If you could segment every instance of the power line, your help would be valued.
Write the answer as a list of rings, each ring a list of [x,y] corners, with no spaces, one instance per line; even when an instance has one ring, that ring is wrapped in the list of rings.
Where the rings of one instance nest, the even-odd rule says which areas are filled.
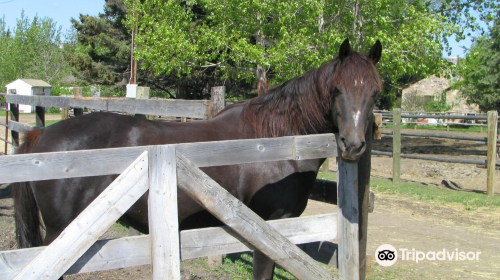
[[[0,2],[0,4],[3,4],[13,2],[17,0],[10,0],[8,1]]]

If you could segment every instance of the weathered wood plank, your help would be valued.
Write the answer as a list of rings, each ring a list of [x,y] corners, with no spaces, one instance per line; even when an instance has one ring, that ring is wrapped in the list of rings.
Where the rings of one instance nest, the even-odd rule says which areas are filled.
[[[49,107],[68,107],[70,98],[66,97],[58,96],[32,96],[12,94],[7,94],[6,97],[7,102],[11,103],[20,104],[25,104],[34,106]]]
[[[180,279],[180,257],[177,196],[176,156],[175,146],[171,145],[169,146],[153,146],[148,149],[149,157],[149,199],[148,207],[149,221],[154,221],[149,223],[149,230],[151,242],[152,279]]]
[[[195,118],[207,118],[207,108],[212,102],[208,100],[175,100],[153,99],[148,100],[130,99],[81,98],[76,98],[53,96],[30,96],[7,94],[6,97],[8,103],[23,104],[45,107],[76,108],[86,108],[94,110],[102,110],[122,112],[132,114],[146,114],[166,116],[171,116]]]
[[[320,158],[337,157],[337,151],[335,137],[333,134],[320,134],[324,137],[311,138],[307,136],[296,136],[294,145],[295,149],[294,158],[295,160],[310,159]]]
[[[63,152],[14,155],[0,157],[0,182],[5,183],[20,182],[28,180],[32,181],[78,177],[119,174],[129,166],[146,148],[144,147],[133,147],[135,148],[95,150]],[[87,164],[77,164],[84,161]],[[106,166],[106,168],[101,167]]]
[[[143,235],[110,240],[98,240],[65,274],[74,274],[122,268],[150,264],[150,235]],[[180,232],[182,257],[183,260],[204,257],[214,254],[227,254],[252,250],[252,246],[227,227],[217,227],[184,231]],[[337,230],[335,221],[336,213],[272,221],[266,222],[295,244],[306,244],[320,240],[330,240],[335,239]],[[46,247],[33,248],[7,251],[0,252],[0,278],[8,280],[13,278]],[[335,249],[329,249],[322,253],[319,249],[313,250],[317,245],[306,246],[306,251],[319,261],[335,266],[337,260],[331,260]]]
[[[393,158],[393,176],[392,181],[395,183],[400,183],[401,153],[401,109],[397,108],[393,110],[393,150],[392,154]]]
[[[10,120],[8,124],[9,131],[10,130],[15,131],[21,133],[25,133],[29,131],[37,129],[41,129],[43,127],[38,127],[26,125],[22,123],[15,121]]]
[[[117,111],[132,114],[146,114],[168,116],[196,118],[202,119],[207,118],[206,113],[206,108],[210,101],[204,100],[199,101],[189,100],[167,100],[151,99],[145,100],[137,99],[133,100],[125,99],[108,99],[108,111]]]
[[[488,135],[487,148],[488,146],[487,153],[487,196],[493,196],[495,192],[494,188],[495,184],[495,174],[497,150],[496,144],[497,140],[498,116],[498,111],[488,111]]]
[[[219,185],[178,152],[177,155],[177,164],[178,186],[198,203],[203,206],[211,213],[259,250],[299,279],[333,279],[332,275],[277,231],[266,224],[261,218]]]
[[[374,116],[374,125],[373,136],[373,140],[381,140],[382,138],[382,114],[380,113],[375,113]]]
[[[48,246],[27,266],[19,273],[15,279],[56,279],[61,276],[81,257],[110,226],[126,212],[130,206],[148,190],[148,158],[147,152],[144,152],[105,190],[74,220],[70,223],[62,233]]]
[[[35,107],[36,119],[36,126],[41,127],[45,127],[45,108],[43,107],[37,106]]]
[[[94,110],[107,111],[108,111],[108,107],[107,105],[108,101],[105,99],[91,99],[87,98],[83,99],[69,98],[69,106],[67,107],[78,108],[86,108]]]
[[[118,174],[122,172],[129,164],[148,147],[141,147],[118,148],[108,149],[49,153],[14,155],[6,157],[0,157],[0,183],[22,182],[28,179],[32,181],[64,178]],[[285,160],[291,160],[297,156],[301,159],[309,159],[317,156],[317,150],[322,149],[325,157],[336,156],[336,143],[332,139],[331,134],[297,136],[298,141],[294,141],[294,137],[207,142],[180,144],[176,145],[177,150],[185,155],[199,167]],[[75,164],[75,162],[87,162],[87,164]],[[329,149],[324,149],[325,145],[329,145]]]
[[[340,279],[345,280],[359,279],[359,242],[358,227],[359,223],[358,190],[358,167],[357,163],[352,163],[346,162],[339,156],[337,177],[338,187],[338,234],[339,248],[338,255]]]
[[[212,106],[207,107],[207,118],[210,119],[214,117],[225,108],[225,97],[226,93],[225,90],[226,90],[225,86],[218,86],[216,87],[212,87],[211,90],[211,94]]]
[[[9,104],[10,114],[10,122],[19,122],[19,105],[17,104]],[[19,132],[15,131],[16,130],[11,130],[12,146],[16,148],[19,146]]]

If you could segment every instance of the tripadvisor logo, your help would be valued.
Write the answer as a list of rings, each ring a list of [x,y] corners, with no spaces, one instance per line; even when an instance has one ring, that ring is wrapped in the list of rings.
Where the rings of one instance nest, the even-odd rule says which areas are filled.
[[[401,261],[413,261],[417,263],[424,260],[431,261],[467,261],[479,260],[479,256],[482,252],[467,252],[461,251],[457,248],[451,251],[444,249],[440,251],[432,251],[426,252],[415,250],[414,248],[410,250],[403,248],[399,248],[399,254]],[[385,244],[378,247],[375,253],[375,257],[378,264],[382,266],[392,266],[398,259],[398,250],[390,244]]]
[[[388,244],[385,244],[378,247],[375,253],[375,257],[378,264],[382,266],[391,266],[397,261],[398,257],[397,251],[393,246]]]

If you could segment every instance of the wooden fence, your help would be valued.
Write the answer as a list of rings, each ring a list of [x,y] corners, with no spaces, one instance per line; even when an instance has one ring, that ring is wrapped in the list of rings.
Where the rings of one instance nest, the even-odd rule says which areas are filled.
[[[443,115],[419,114],[402,114],[401,109],[395,109],[391,115],[385,113],[378,117],[380,118],[387,117],[392,118],[393,131],[382,131],[381,134],[393,135],[393,149],[392,153],[373,150],[371,154],[376,155],[393,156],[393,182],[400,182],[400,164],[401,158],[406,158],[455,163],[482,165],[487,166],[487,194],[490,196],[494,195],[495,170],[496,166],[500,166],[500,161],[496,159],[497,149],[497,143],[500,143],[500,139],[498,139],[498,115],[496,111],[491,111],[485,116]],[[419,155],[405,154],[401,154],[401,136],[443,138],[461,140],[476,141],[488,145],[486,159],[467,159],[447,158]],[[453,135],[441,133],[401,132],[401,118],[425,118],[448,119],[479,120],[485,121],[488,128],[488,132],[487,137],[477,137],[461,135]]]
[[[332,275],[292,243],[304,243],[337,238],[336,222],[332,214],[277,221],[266,223],[199,169],[198,167],[282,160],[299,160],[336,155],[335,137],[331,134],[305,136],[153,146],[37,154],[29,154],[0,157],[0,183],[9,183],[30,180],[44,180],[86,176],[121,174],[53,243],[45,248],[34,248],[0,252],[0,275],[2,279],[22,278],[27,275],[34,279],[43,277],[56,279],[65,273],[70,274],[111,269],[152,263],[153,279],[180,279],[179,266],[181,255],[183,259],[255,249],[262,251],[278,264],[300,279],[333,279]],[[359,279],[357,210],[358,206],[356,191],[357,164],[341,162],[339,166],[339,235],[339,267],[341,279]],[[150,235],[95,242],[149,187],[150,191],[149,204]],[[177,186],[226,224],[228,228],[213,228],[181,232],[179,241],[176,198]],[[88,159],[85,165],[67,165],[77,160]],[[213,150],[219,151],[218,155],[213,155]]]
[[[4,142],[5,143],[3,152],[0,152],[0,155],[7,155],[8,151],[8,145],[13,143],[9,140],[8,126],[9,120],[9,115],[8,102],[7,104],[4,100],[0,101],[0,112],[5,112],[5,121],[4,123],[0,122],[0,126],[6,127],[5,128],[5,132],[3,136],[0,136],[0,141]],[[1,97],[5,96],[2,94],[0,94],[0,98]]]
[[[0,252],[0,278],[11,279],[19,275],[36,275],[56,278],[65,273],[71,274],[149,264],[153,265],[153,278],[179,279],[179,260],[258,249],[300,279],[332,279],[331,275],[288,241],[298,244],[339,238],[338,252],[311,250],[333,247],[313,245],[304,249],[315,258],[331,265],[338,265],[341,279],[359,279],[358,208],[356,189],[357,165],[340,161],[337,185],[339,206],[348,210],[338,212],[338,236],[336,219],[332,214],[283,220],[266,223],[209,178],[198,167],[282,160],[296,160],[337,156],[336,143],[333,135],[308,136],[185,144],[40,154],[17,155],[0,158],[0,183],[121,174],[96,201],[112,199],[113,203],[107,206],[94,203],[84,212],[89,214],[72,223],[59,238],[46,248],[33,248]],[[44,107],[73,108],[114,111],[136,114],[198,118],[212,118],[223,106],[223,88],[213,88],[211,101],[143,100],[5,95],[13,110],[14,121],[8,123],[14,135],[33,128],[19,123],[17,104],[30,104],[37,107],[37,126],[45,126]],[[140,236],[95,242],[99,236],[127,210],[148,188],[152,190],[164,190],[159,192],[151,191],[149,205],[151,226],[149,236]],[[178,240],[176,193],[177,185],[230,227],[182,231]],[[231,215],[241,212],[251,222],[253,229],[239,224],[242,215],[236,219]],[[216,203],[207,197],[230,200],[231,209],[220,208],[223,203]],[[78,224],[95,225],[84,232],[74,225]],[[90,163],[83,166],[71,165],[77,159]],[[160,180],[160,173],[169,174],[169,180]],[[206,197],[207,187],[216,192]],[[213,156],[213,148],[220,152],[219,156]],[[133,197],[124,198],[123,193],[131,193]],[[323,194],[316,194],[314,198],[325,198]],[[78,110],[75,114],[81,114],[83,110]],[[166,247],[168,251],[157,251]],[[368,202],[373,206],[373,198]]]
[[[6,98],[6,103],[9,104],[11,118],[9,121],[7,112],[5,123],[0,122],[0,125],[7,127],[11,132],[11,141],[8,141],[8,131],[4,140],[0,137],[0,141],[5,142],[5,152],[7,155],[7,143],[17,147],[19,144],[19,133],[23,133],[27,131],[43,127],[45,126],[45,108],[52,107],[62,108],[63,110],[67,110],[73,107],[75,116],[83,114],[83,109],[117,112],[129,114],[136,114],[188,118],[207,119],[211,118],[220,111],[224,107],[225,87],[213,87],[211,93],[211,100],[183,100],[161,99],[141,99],[119,98],[82,98],[81,88],[75,88],[74,93],[74,97],[52,96],[30,96],[11,94],[0,94]],[[29,126],[19,122],[19,104],[24,104],[35,106],[36,120],[36,126]]]

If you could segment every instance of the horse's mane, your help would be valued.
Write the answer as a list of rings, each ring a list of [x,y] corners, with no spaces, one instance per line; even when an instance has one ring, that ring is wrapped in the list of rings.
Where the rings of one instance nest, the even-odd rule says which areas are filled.
[[[31,153],[32,151],[36,146],[40,137],[43,132],[43,129],[37,129],[39,130],[34,130],[26,132],[23,137],[23,144],[16,150],[16,154],[20,154]]]
[[[371,87],[379,92],[383,86],[374,64],[366,55],[352,51],[350,55],[342,60],[337,58],[321,66],[317,69],[310,71],[299,77],[290,80],[262,95],[243,103],[242,117],[246,124],[251,126],[257,137],[276,137],[292,135],[300,135],[318,133],[324,131],[330,124],[329,117],[331,105],[331,95],[335,87],[340,87],[346,92],[352,92],[356,86],[354,80],[363,81],[365,87]]]

